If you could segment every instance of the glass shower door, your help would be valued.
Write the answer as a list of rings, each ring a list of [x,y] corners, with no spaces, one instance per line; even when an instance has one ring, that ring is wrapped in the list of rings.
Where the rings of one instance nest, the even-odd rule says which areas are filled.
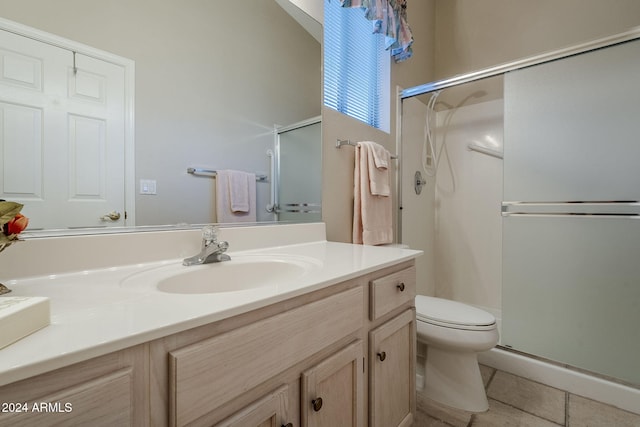
[[[300,127],[290,126],[294,129],[279,132],[278,145],[278,207],[277,211],[278,221],[295,222],[314,222],[321,221],[321,206],[322,172],[321,152],[322,148],[321,139],[321,123],[319,118],[314,121],[302,123]]]

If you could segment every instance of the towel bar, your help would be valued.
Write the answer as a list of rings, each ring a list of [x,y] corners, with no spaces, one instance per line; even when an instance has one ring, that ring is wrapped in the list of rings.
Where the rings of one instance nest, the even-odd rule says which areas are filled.
[[[468,144],[467,149],[468,147],[468,150],[477,152],[493,157],[500,159],[503,159],[503,153],[497,150],[473,144]]]
[[[336,148],[340,148],[345,145],[347,145],[357,147],[357,143],[352,142],[349,140],[345,140],[337,139],[336,142]],[[391,155],[391,159],[398,159],[398,156],[396,155]]]
[[[217,171],[215,170],[199,168],[194,168],[190,167],[188,168],[187,169],[187,173],[196,175],[197,174],[205,174],[209,176],[215,176],[217,175]],[[267,182],[268,180],[268,176],[263,174],[256,174],[256,181],[259,182]]]

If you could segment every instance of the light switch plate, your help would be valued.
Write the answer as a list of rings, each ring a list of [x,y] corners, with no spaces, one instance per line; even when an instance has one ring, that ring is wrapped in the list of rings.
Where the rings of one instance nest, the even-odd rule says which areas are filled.
[[[156,180],[142,179],[140,181],[140,194],[147,195],[155,195],[157,194],[156,189]]]

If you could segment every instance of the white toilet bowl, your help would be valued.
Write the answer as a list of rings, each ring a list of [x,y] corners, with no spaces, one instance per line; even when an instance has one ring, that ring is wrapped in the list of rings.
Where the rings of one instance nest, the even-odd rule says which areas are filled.
[[[425,360],[424,383],[423,395],[435,401],[456,408],[474,412],[485,412],[488,408],[488,403],[477,360],[477,352],[489,350],[497,344],[499,336],[494,316],[482,310],[465,304],[440,298],[417,295],[416,300],[417,333],[418,341],[424,343],[427,349]]]

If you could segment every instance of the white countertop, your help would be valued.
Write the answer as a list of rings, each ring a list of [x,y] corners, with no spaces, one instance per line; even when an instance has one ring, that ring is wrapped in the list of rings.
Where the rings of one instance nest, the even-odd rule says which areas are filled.
[[[13,291],[10,296],[44,296],[50,298],[51,310],[51,324],[0,351],[0,386],[45,372],[239,314],[329,286],[373,271],[417,257],[422,252],[399,248],[366,246],[322,241],[311,242],[227,253],[234,259],[262,255],[297,260],[306,260],[312,266],[308,272],[291,279],[253,289],[210,294],[179,294],[159,292],[154,286],[128,286],[126,279],[138,273],[172,264],[181,265],[182,258],[53,275],[25,278],[5,282]]]

